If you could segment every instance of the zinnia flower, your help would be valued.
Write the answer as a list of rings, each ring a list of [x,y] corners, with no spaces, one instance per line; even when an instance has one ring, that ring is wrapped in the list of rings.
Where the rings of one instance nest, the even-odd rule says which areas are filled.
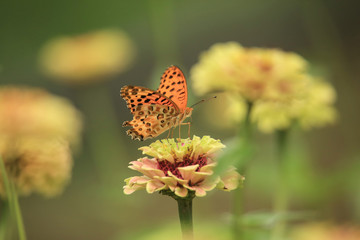
[[[127,34],[119,30],[113,30],[109,29],[89,33],[72,37],[60,37],[50,41],[42,48],[40,55],[40,63],[44,72],[49,75],[61,81],[75,84],[92,82],[93,81],[100,81],[106,79],[104,76],[122,72],[128,69],[133,61],[135,53],[135,48],[133,43],[127,35]]]
[[[264,132],[272,132],[278,129],[285,129],[290,127],[294,123],[298,123],[302,128],[307,129],[314,127],[319,127],[334,123],[337,117],[337,113],[333,106],[336,96],[335,92],[331,85],[321,80],[313,80],[310,87],[306,91],[301,98],[285,101],[259,101],[253,106],[253,110],[251,116],[252,121],[256,123],[259,129]]]
[[[35,88],[10,86],[0,87],[0,138],[6,137],[11,139],[32,136],[46,138],[62,138],[68,141],[72,144],[78,144],[82,126],[81,115],[67,99],[53,95],[40,88]]]
[[[6,139],[0,138],[0,149],[9,180],[13,182],[15,185],[19,194],[23,195],[27,195],[33,192],[36,192],[48,197],[54,196],[61,193],[71,177],[72,161],[71,153],[68,142],[54,139],[45,139],[23,138],[14,140]],[[6,196],[1,174],[0,175],[0,196]]]
[[[259,99],[285,99],[291,97],[299,92],[299,87],[307,84],[306,81],[306,71],[307,64],[305,60],[297,54],[291,53],[287,53],[277,49],[245,48],[234,42],[216,44],[200,56],[200,61],[191,70],[191,78],[193,82],[194,91],[200,95],[216,91],[231,91],[239,94],[248,101],[255,101]]]
[[[178,142],[173,139],[159,140],[145,147],[139,149],[145,154],[153,158],[144,157],[130,163],[129,168],[141,172],[143,176],[130,177],[125,180],[124,193],[130,194],[139,189],[145,189],[149,193],[160,191],[164,193],[170,193],[182,198],[187,197],[189,193],[193,193],[197,196],[205,196],[207,191],[211,191],[216,187],[223,190],[228,191],[235,189],[245,179],[233,168],[229,168],[227,172],[221,177],[217,177],[213,176],[213,168],[217,165],[213,155],[225,146],[219,141],[206,136],[200,138],[194,135],[193,139],[182,139]]]
[[[294,53],[286,52],[276,49],[246,48],[234,42],[216,44],[200,56],[200,61],[191,70],[191,78],[193,82],[194,91],[200,95],[218,91],[226,91],[231,100],[224,106],[230,109],[227,113],[232,122],[242,121],[245,117],[244,113],[249,104],[245,103],[251,103],[252,109],[250,118],[252,122],[256,123],[260,130],[266,132],[288,128],[292,123],[297,122],[304,128],[310,128],[316,126],[322,126],[336,121],[336,112],[333,106],[336,97],[334,89],[327,83],[312,76],[308,73],[308,64],[302,57]]]
[[[52,196],[60,193],[64,187],[70,180],[72,164],[71,151],[68,145],[78,145],[80,136],[81,126],[81,120],[80,113],[72,106],[68,100],[51,94],[42,89],[10,86],[0,88],[0,155],[5,165],[9,178],[15,185],[19,194],[28,194],[32,192],[37,192],[47,196]],[[2,177],[0,175],[0,195],[5,195]]]

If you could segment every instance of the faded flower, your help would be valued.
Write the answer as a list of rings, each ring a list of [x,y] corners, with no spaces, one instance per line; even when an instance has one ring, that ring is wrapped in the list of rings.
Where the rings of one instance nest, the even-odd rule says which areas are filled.
[[[27,195],[33,192],[36,192],[48,197],[54,196],[61,193],[71,177],[72,161],[71,153],[68,142],[54,139],[36,139],[32,138],[8,139],[0,138],[0,150],[10,182],[11,180],[15,185],[19,194],[23,195]],[[0,195],[5,197],[5,190],[2,181],[2,177],[0,173]]]
[[[37,192],[47,196],[52,196],[61,192],[71,176],[72,160],[69,145],[79,145],[81,126],[81,117],[79,112],[65,99],[51,94],[41,89],[9,86],[0,88],[0,155],[4,162],[9,178],[15,185],[19,193],[24,194],[28,194],[32,192]],[[4,196],[3,181],[0,176],[0,195]]]
[[[5,137],[12,138],[27,137],[58,138],[62,138],[76,145],[79,141],[82,123],[80,114],[67,99],[53,95],[39,88],[18,87],[12,86],[0,87],[0,138]]]
[[[135,54],[135,48],[133,43],[125,32],[113,29],[102,30],[71,37],[59,37],[48,42],[41,51],[40,56],[40,63],[44,72],[49,75],[61,81],[73,84],[84,84],[95,81],[102,81],[106,79],[104,76],[122,72],[128,69],[133,61]]]
[[[130,194],[139,189],[145,189],[149,194],[158,191],[170,191],[180,197],[186,197],[189,192],[194,192],[196,196],[205,196],[207,191],[212,191],[215,187],[227,191],[237,188],[244,178],[231,167],[223,176],[219,177],[213,176],[213,168],[217,165],[213,155],[225,146],[219,141],[206,136],[200,138],[194,135],[193,139],[181,139],[179,143],[173,139],[159,140],[145,147],[139,148],[145,154],[153,158],[144,157],[130,163],[129,168],[141,172],[143,176],[130,177],[125,180],[124,193]]]

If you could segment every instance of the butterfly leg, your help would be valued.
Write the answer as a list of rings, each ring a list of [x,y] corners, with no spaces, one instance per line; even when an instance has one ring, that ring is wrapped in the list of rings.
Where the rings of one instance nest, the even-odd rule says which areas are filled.
[[[171,132],[171,128],[170,127],[169,132],[167,136],[167,140],[170,136]]]
[[[178,141],[180,142],[181,141],[181,137],[180,124],[178,126],[179,132],[179,136]]]
[[[181,123],[181,125],[188,125],[188,137],[190,140],[190,132],[191,122],[187,122],[185,123]]]

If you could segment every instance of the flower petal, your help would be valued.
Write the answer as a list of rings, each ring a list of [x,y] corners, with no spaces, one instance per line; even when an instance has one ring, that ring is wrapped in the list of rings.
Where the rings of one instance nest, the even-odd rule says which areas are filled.
[[[175,192],[176,195],[180,197],[186,197],[188,193],[188,192],[187,188],[183,187],[176,187]]]
[[[162,182],[157,179],[156,179],[149,181],[146,185],[146,190],[148,193],[152,193],[156,191],[159,191],[167,187],[166,186],[163,182]]]

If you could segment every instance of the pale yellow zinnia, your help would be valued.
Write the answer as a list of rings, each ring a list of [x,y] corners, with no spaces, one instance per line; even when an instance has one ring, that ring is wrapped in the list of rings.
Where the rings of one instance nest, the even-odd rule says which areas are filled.
[[[249,101],[255,101],[259,99],[282,99],[291,97],[299,91],[299,87],[305,85],[306,76],[305,72],[307,64],[303,58],[296,54],[275,49],[245,48],[235,42],[218,43],[202,54],[198,63],[194,65],[191,71],[191,78],[193,82],[194,91],[200,95],[211,92],[222,91],[229,91],[241,94],[243,98]]]
[[[69,101],[64,98],[53,95],[39,88],[33,88],[9,86],[0,88],[0,155],[4,163],[9,180],[13,182],[17,190],[21,194],[28,194],[32,192],[37,192],[47,196],[52,196],[61,193],[65,185],[69,182],[71,175],[72,162],[71,151],[69,145],[78,145],[80,140],[80,133],[82,124],[80,114],[72,105]],[[2,176],[0,176],[0,195],[5,196]]]
[[[272,132],[275,130],[287,129],[293,124],[299,124],[304,129],[308,129],[314,127],[321,127],[335,122],[337,115],[335,108],[333,106],[336,96],[335,91],[330,84],[318,79],[312,79],[311,83],[307,89],[298,97],[287,101],[280,101],[262,100],[255,103],[251,115],[251,120],[257,124],[258,128],[264,132]]]
[[[60,81],[72,84],[84,84],[95,81],[101,81],[105,80],[107,75],[123,72],[128,69],[134,60],[135,52],[134,44],[127,34],[123,31],[112,29],[108,29],[75,36],[66,36],[56,38],[46,43],[40,53],[40,62],[42,69],[47,75],[51,76]]]
[[[300,56],[294,53],[281,51],[277,49],[245,48],[234,42],[216,44],[200,56],[200,60],[191,70],[194,91],[200,95],[220,91],[226,91],[231,101],[224,102],[223,107],[229,109],[223,113],[233,122],[239,122],[244,120],[246,110],[250,103],[252,107],[251,114],[251,121],[255,123],[261,131],[269,132],[290,127],[294,123],[299,123],[301,127],[308,129],[315,126],[322,126],[335,122],[337,114],[333,106],[336,96],[335,92],[331,85],[310,75],[307,62]]]
[[[65,98],[53,95],[42,89],[36,88],[9,86],[4,86],[0,88],[0,138],[3,136],[14,138],[26,136],[47,137],[59,137],[65,139],[75,145],[79,142],[82,125],[81,116],[80,112]]]
[[[5,167],[9,180],[15,184],[17,190],[20,195],[27,195],[33,192],[36,192],[48,197],[54,196],[61,193],[71,177],[72,161],[71,152],[68,144],[66,141],[58,139],[38,138],[27,137],[27,138],[10,139],[0,138],[0,150]],[[0,196],[6,196],[5,191],[1,174],[0,175]]]

